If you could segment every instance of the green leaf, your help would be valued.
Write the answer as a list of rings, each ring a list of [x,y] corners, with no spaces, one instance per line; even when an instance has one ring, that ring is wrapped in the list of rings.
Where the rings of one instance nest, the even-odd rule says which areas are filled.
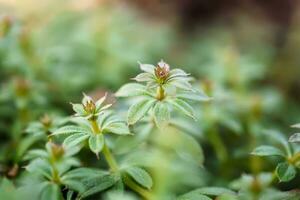
[[[296,143],[300,142],[300,133],[296,133],[294,134],[289,138],[289,142]]]
[[[86,113],[82,104],[75,104],[71,103],[72,107],[72,108],[77,114],[81,115],[85,115]]]
[[[172,147],[181,158],[185,159],[185,160],[195,164],[196,165],[202,165],[204,161],[204,156],[203,151],[199,143],[191,136],[185,133],[179,132],[175,132],[174,130],[174,135],[176,134],[177,139],[178,141]]]
[[[89,146],[91,150],[92,151],[98,156],[99,153],[102,149],[104,145],[104,138],[103,134],[99,134],[95,135],[92,135],[89,139]]]
[[[155,66],[150,64],[145,64],[139,63],[140,67],[141,70],[148,73],[154,74],[154,72]]]
[[[127,135],[131,134],[129,130],[127,125],[126,124],[122,122],[117,122],[119,123],[112,123],[107,126],[104,129],[103,127],[103,132],[111,133],[121,135]]]
[[[40,174],[49,179],[51,179],[51,172],[52,170],[50,165],[49,164],[49,163],[42,159],[38,158],[28,163],[30,164],[26,166],[26,170],[32,173]]]
[[[134,78],[133,79],[138,82],[145,82],[152,81],[154,80],[154,76],[152,74],[148,73],[142,73],[140,74],[139,74]]]
[[[292,165],[286,162],[281,162],[283,163],[279,163],[276,168],[276,174],[280,181],[285,182],[287,182],[291,180],[295,177],[297,172],[296,171],[295,167]]]
[[[128,174],[131,177],[138,183],[144,187],[148,189],[150,189],[151,188],[153,184],[151,176],[144,170],[142,168],[136,167],[128,167],[130,168],[126,168],[125,170]]]
[[[252,155],[263,156],[278,156],[285,157],[285,154],[279,149],[275,147],[271,146],[263,145],[264,146],[260,146],[253,150],[255,151],[251,152]]]
[[[70,147],[71,147],[75,146],[79,144],[85,140],[90,137],[90,135],[85,133],[77,133],[75,134],[74,134],[66,138],[63,143],[63,146]]]
[[[85,198],[86,197],[102,191],[114,185],[119,179],[117,176],[113,175],[105,175],[97,177],[83,181],[83,183],[87,189],[82,193],[80,195],[81,198]]]
[[[59,186],[53,183],[50,183],[46,185],[42,191],[41,196],[41,200],[60,200],[61,198],[61,194]]]
[[[158,127],[162,127],[168,123],[170,119],[170,113],[168,107],[168,105],[162,102],[158,102],[154,107],[154,118],[155,122]]]
[[[300,128],[300,123],[298,124],[292,125],[293,128]]]
[[[145,99],[133,105],[129,108],[128,115],[128,124],[132,125],[133,124],[134,124],[146,115],[149,110],[153,105],[155,102],[155,100],[151,99]]]
[[[177,99],[173,100],[169,100],[169,101],[176,109],[190,117],[193,117],[191,118],[196,119],[194,113],[194,109],[186,102],[180,99]]]
[[[211,100],[211,98],[207,96],[207,95],[202,92],[198,91],[197,92],[191,91],[181,91],[176,94],[177,99],[178,98],[187,99],[187,100],[200,101],[207,101]]]
[[[205,195],[212,196],[219,196],[225,194],[233,194],[235,193],[231,190],[226,188],[218,187],[205,187],[195,190],[195,192],[198,192]]]
[[[177,199],[176,197],[176,200],[212,200],[212,199],[208,197],[197,192],[192,192],[194,191],[190,192],[181,196],[180,195]]]
[[[81,127],[72,125],[68,125],[70,126],[65,126],[58,129],[51,134],[52,136],[54,135],[69,134],[82,133],[91,134],[91,130],[90,130],[86,128]]]
[[[115,94],[116,97],[127,97],[138,96],[143,94],[146,93],[145,86],[137,83],[130,83],[123,85]]]

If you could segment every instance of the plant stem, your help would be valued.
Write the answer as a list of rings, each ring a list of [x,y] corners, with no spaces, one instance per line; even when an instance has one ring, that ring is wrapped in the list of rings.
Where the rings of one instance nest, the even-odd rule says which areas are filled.
[[[95,134],[99,134],[101,131],[96,120],[92,119],[90,120],[89,120],[92,127],[93,131]]]
[[[112,171],[113,172],[114,172],[118,171],[118,167],[119,168],[115,158],[114,157],[110,151],[106,144],[104,144],[103,151],[104,156],[108,164]]]
[[[154,199],[153,196],[153,195],[143,188],[142,188],[137,184],[130,178],[126,176],[125,175],[124,181],[126,185],[134,191],[138,193],[146,199]]]
[[[119,167],[116,160],[110,150],[106,144],[105,142],[104,145],[104,146],[102,151],[106,161],[109,166],[110,170],[113,172],[117,172],[119,169]],[[127,186],[142,196],[146,199],[154,199],[149,197],[153,196],[148,192],[148,191],[141,187],[133,181],[127,177],[126,176],[124,181]],[[94,133],[97,134],[102,134],[98,124],[96,120],[92,118],[93,119],[89,120],[92,127]]]
[[[299,160],[300,162],[300,152],[297,153],[290,158],[289,161],[291,164],[296,164]]]
[[[157,99],[161,101],[162,100],[165,98],[165,92],[162,86],[163,85],[159,85],[159,87],[157,89]]]

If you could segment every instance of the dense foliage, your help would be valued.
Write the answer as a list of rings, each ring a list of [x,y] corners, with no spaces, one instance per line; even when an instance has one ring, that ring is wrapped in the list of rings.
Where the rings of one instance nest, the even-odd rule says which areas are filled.
[[[0,199],[57,200],[87,199],[130,200],[142,199],[153,200],[296,200],[300,200],[300,133],[291,132],[300,128],[300,124],[289,126],[300,121],[300,109],[297,96],[289,92],[288,84],[280,82],[271,63],[277,59],[274,46],[263,42],[265,34],[257,34],[251,37],[241,34],[238,46],[234,41],[235,36],[227,28],[211,29],[182,41],[172,28],[163,24],[153,24],[144,19],[136,18],[138,14],[126,8],[109,6],[92,10],[88,14],[72,10],[62,11],[50,19],[38,19],[36,25],[9,15],[2,16],[0,26]],[[240,29],[244,23],[237,23],[236,29]],[[149,61],[156,64],[144,64],[144,61]],[[300,79],[296,72],[293,79]],[[124,26],[123,23],[130,23],[131,27]],[[291,73],[286,79],[293,80]]]

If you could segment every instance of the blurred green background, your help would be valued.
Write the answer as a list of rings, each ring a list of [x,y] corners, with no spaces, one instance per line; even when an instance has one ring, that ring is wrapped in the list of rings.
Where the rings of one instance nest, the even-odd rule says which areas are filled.
[[[289,126],[300,121],[300,27],[300,4],[293,0],[259,1],[252,0],[174,1],[137,1],[133,0],[121,1],[95,0],[42,1],[30,0],[23,1],[13,0],[0,0],[0,143],[0,173],[7,174],[12,168],[16,158],[10,155],[28,122],[39,119],[44,113],[66,115],[72,113],[68,102],[79,102],[83,91],[97,98],[108,91],[112,101],[116,101],[112,95],[122,84],[126,83],[139,72],[137,61],[154,64],[163,58],[171,67],[182,68],[196,78],[194,83],[215,99],[211,102],[195,106],[199,120],[195,122],[182,123],[185,130],[198,139],[204,150],[206,172],[189,169],[200,177],[193,179],[193,173],[188,181],[182,180],[186,187],[202,185],[227,185],[245,173],[257,174],[263,171],[273,171],[274,161],[264,161],[248,156],[255,146],[270,142],[268,136],[263,134],[264,130],[278,130],[288,137],[294,130]],[[278,185],[284,190],[293,189],[300,181],[299,175],[292,183]],[[178,186],[174,186],[174,190],[178,190]],[[177,175],[181,176],[178,168]]]

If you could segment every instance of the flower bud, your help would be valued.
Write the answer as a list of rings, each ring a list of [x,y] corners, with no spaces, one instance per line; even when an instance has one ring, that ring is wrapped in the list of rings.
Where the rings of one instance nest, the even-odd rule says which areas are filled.
[[[95,113],[96,109],[96,106],[94,100],[90,97],[86,95],[85,94],[82,102],[82,104],[84,109],[88,114],[92,114]]]
[[[46,114],[40,118],[40,122],[42,123],[45,128],[46,128],[50,127],[52,123],[52,119],[49,117],[50,116]]]
[[[155,74],[157,78],[161,80],[165,80],[168,77],[170,69],[170,66],[162,60],[157,64],[157,65],[155,69]]]
[[[65,151],[64,150],[63,146],[61,145],[56,144],[54,143],[49,144],[51,145],[51,150],[52,154],[55,159],[58,159],[62,157]]]

